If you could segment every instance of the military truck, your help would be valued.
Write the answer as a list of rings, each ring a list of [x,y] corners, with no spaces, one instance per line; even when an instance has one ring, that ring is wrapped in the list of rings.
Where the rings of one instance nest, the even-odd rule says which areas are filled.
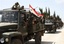
[[[45,30],[49,32],[56,32],[57,27],[58,28],[61,28],[63,25],[63,23],[60,17],[58,15],[56,18],[56,14],[55,11],[52,17],[50,13],[50,8],[47,9],[46,7],[45,12],[43,12],[43,9],[39,8],[39,9],[42,15],[43,13],[44,15],[43,19],[44,17],[44,24],[43,22]]]
[[[19,9],[17,10],[0,10],[1,19],[0,24],[0,43],[9,44],[23,44],[30,40],[31,39],[35,39],[35,44],[41,44],[41,36],[45,35],[44,34],[44,30],[42,26],[43,26],[43,25],[40,20],[41,20],[41,19],[35,16],[34,15],[34,14],[30,12],[26,12],[26,10],[23,10]]]
[[[63,27],[63,23],[60,17],[58,16],[57,15],[56,22],[58,29],[62,28]]]
[[[57,22],[57,28],[59,29],[63,27],[63,22],[59,20],[55,21]]]
[[[51,32],[55,33],[57,28],[56,27],[55,21],[51,18],[49,17],[50,18],[45,18],[45,22],[44,26],[45,30],[46,31],[50,33],[53,33]]]

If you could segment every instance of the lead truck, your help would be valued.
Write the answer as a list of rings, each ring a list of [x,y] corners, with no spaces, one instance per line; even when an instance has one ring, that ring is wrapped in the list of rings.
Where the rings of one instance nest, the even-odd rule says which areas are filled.
[[[5,44],[23,44],[30,40],[31,39],[35,39],[35,44],[41,44],[41,36],[45,35],[44,34],[44,30],[42,26],[43,26],[43,25],[40,20],[41,19],[35,16],[34,15],[34,14],[30,12],[26,12],[26,10],[22,10],[18,9],[20,10],[0,10],[0,17],[1,15],[0,24],[0,43]]]

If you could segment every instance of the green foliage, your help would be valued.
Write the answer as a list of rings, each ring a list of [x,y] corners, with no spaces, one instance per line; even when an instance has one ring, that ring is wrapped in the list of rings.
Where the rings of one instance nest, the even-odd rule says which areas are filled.
[[[50,9],[48,7],[48,16],[50,16]]]
[[[56,17],[56,15],[55,10],[53,16]]]
[[[43,14],[43,10],[44,9],[40,8],[39,9],[41,13],[42,14]]]

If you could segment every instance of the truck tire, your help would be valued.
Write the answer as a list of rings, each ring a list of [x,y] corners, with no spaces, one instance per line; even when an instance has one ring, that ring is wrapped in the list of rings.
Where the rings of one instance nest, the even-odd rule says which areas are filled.
[[[55,24],[51,31],[53,33],[57,32],[56,31],[56,27],[57,28]]]
[[[54,33],[56,32],[56,28],[53,28],[51,32]]]
[[[41,44],[41,33],[39,31],[37,34],[36,32],[35,39],[35,44]]]
[[[56,28],[52,31],[55,33],[56,32]]]
[[[51,28],[46,31],[49,33],[51,33],[52,28]]]
[[[22,41],[19,39],[13,39],[11,42],[11,44],[22,44]]]

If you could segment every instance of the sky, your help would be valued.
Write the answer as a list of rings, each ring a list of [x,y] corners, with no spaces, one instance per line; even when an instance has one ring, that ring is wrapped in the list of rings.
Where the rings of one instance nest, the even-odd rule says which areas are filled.
[[[51,14],[52,16],[55,10],[56,14],[56,17],[58,14],[64,23],[64,0],[0,0],[0,10],[7,8],[11,8],[16,2],[20,2],[18,3],[22,6],[23,4],[25,8],[29,8],[29,4],[30,4],[35,8],[36,8],[37,11],[40,11],[37,9],[41,8],[45,11],[46,6],[48,8],[50,8]]]

